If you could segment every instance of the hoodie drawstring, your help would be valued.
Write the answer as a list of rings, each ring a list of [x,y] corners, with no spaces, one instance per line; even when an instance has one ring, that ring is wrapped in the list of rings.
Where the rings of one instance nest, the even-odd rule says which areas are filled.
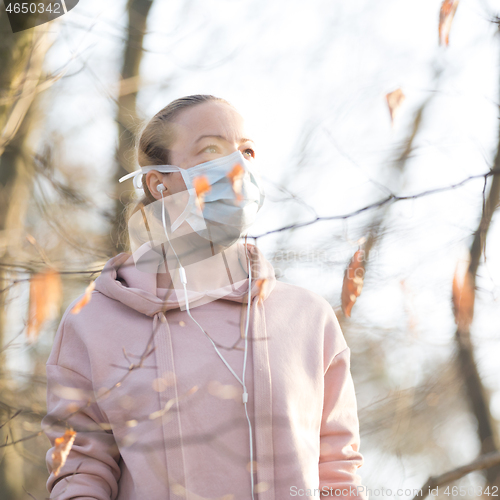
[[[161,411],[163,437],[167,468],[168,496],[166,500],[170,500],[174,486],[178,484],[182,486],[185,484],[185,460],[182,439],[182,432],[180,416],[180,411]],[[177,385],[175,379],[176,370],[175,369],[171,335],[170,329],[164,313],[158,311],[153,318],[153,332],[155,332],[154,339],[157,364],[157,377],[161,378],[168,374],[174,374],[174,383],[168,384],[164,391],[158,393],[160,401],[160,409],[164,409],[170,406],[172,401],[178,401]]]
[[[262,301],[254,300],[253,305],[253,345],[253,367],[254,387],[255,435],[257,462],[257,479],[259,486],[259,500],[275,500],[274,473],[274,454],[272,424],[272,390],[271,369],[268,344],[264,305]]]

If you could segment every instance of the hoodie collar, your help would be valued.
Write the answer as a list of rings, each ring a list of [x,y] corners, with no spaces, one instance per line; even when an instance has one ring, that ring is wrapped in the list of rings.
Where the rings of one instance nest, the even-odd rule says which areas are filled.
[[[132,254],[127,252],[123,252],[109,259],[101,273],[95,281],[95,289],[107,296],[124,304],[148,316],[152,317],[159,312],[178,308],[183,302],[182,297],[180,303],[175,293],[171,294],[168,300],[164,301],[157,296],[157,274],[142,272],[136,268]],[[266,300],[276,285],[276,279],[273,267],[256,246],[251,244],[245,244],[237,242],[240,261],[246,267],[245,246],[248,250],[252,261],[252,288],[251,293],[252,297],[259,295],[261,300]],[[221,298],[237,302],[246,302],[248,294],[247,278],[243,283]],[[188,296],[195,300],[199,295],[189,292]],[[264,286],[261,280],[266,280]]]

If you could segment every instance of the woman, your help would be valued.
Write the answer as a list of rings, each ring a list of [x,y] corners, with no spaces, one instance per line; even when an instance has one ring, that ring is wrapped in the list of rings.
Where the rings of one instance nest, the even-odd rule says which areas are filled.
[[[336,496],[366,500],[357,470],[364,462],[359,450],[359,430],[355,394],[349,366],[350,352],[331,306],[320,296],[305,289],[276,281],[273,268],[256,247],[240,240],[253,221],[264,196],[257,168],[255,147],[238,112],[226,100],[198,94],[173,101],[151,120],[140,137],[138,159],[141,170],[130,175],[141,179],[146,196],[135,207],[128,223],[132,253],[124,252],[110,259],[95,283],[90,302],[77,315],[70,312],[81,296],[70,304],[61,321],[47,365],[48,410],[42,424],[53,446],[47,454],[49,498],[114,500],[239,499],[279,500],[299,496]],[[53,456],[55,441],[68,427],[78,432],[65,464],[54,472]]]

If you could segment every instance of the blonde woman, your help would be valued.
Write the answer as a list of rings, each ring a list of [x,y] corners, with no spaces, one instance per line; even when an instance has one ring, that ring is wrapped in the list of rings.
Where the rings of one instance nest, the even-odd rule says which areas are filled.
[[[193,95],[173,101],[153,117],[144,130],[139,141],[138,160],[141,169],[120,180],[141,180],[145,195],[129,212],[128,227],[132,251],[111,257],[96,280],[90,301],[77,315],[70,312],[81,296],[70,304],[61,321],[47,365],[48,409],[42,425],[53,446],[47,453],[49,498],[112,500],[242,499],[277,500],[301,496],[367,499],[356,470],[362,465],[355,393],[350,371],[350,352],[331,306],[320,296],[306,289],[277,281],[272,266],[258,249],[242,239],[265,201],[256,148],[240,114],[227,101],[208,95]],[[55,439],[69,429],[77,433],[64,465],[58,469]]]

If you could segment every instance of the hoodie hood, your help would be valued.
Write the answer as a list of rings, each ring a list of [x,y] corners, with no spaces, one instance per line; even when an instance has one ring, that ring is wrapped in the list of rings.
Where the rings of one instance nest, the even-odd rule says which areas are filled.
[[[132,254],[127,252],[122,252],[109,260],[105,265],[101,273],[95,281],[95,290],[144,314],[151,317],[160,312],[178,308],[185,302],[182,294],[178,297],[174,290],[165,301],[157,296],[157,275],[140,271],[136,268]],[[258,295],[263,302],[270,294],[276,285],[276,279],[273,266],[255,245],[238,243],[238,256],[244,268],[246,267],[246,248],[252,261],[252,285],[251,294],[252,298]],[[248,278],[235,286],[222,288],[202,294],[196,292],[188,291],[188,297],[190,304],[194,303],[202,296],[212,296],[236,302],[246,303],[248,295]]]

